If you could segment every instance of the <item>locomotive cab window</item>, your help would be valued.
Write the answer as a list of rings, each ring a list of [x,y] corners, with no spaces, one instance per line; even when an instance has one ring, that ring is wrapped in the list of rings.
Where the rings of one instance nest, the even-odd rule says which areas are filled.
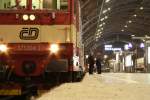
[[[0,10],[11,10],[9,9],[13,10],[24,9],[27,7],[27,0],[1,0],[0,3]]]
[[[53,10],[67,10],[68,8],[68,0],[32,0],[32,8],[33,10],[36,9],[34,10],[39,9]]]
[[[68,0],[60,0],[60,9],[65,10],[69,9],[68,8]]]

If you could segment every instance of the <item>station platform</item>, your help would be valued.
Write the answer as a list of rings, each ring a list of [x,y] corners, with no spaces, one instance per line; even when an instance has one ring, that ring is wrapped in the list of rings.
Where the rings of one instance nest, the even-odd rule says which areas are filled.
[[[96,74],[90,75],[87,73],[84,78],[82,82],[74,83],[65,83],[44,94],[43,94],[35,100],[149,100],[150,98],[150,74],[140,73],[108,73]]]

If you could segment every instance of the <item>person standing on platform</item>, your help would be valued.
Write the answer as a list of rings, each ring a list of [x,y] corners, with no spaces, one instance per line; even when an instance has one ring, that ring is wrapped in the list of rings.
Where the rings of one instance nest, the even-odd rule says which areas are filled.
[[[97,73],[100,74],[101,74],[101,58],[98,56],[96,60]]]
[[[89,74],[93,74],[94,64],[94,58],[92,54],[90,54],[88,59],[89,67]]]

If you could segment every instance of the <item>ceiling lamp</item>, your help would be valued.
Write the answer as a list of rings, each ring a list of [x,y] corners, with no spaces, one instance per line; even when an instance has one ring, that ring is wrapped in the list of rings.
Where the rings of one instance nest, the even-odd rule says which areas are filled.
[[[112,8],[108,8],[108,11],[112,10],[110,9]]]
[[[124,32],[124,29],[120,30],[123,32]]]
[[[105,19],[108,19],[108,16],[105,16]]]
[[[135,14],[132,16],[137,17],[137,15]]]
[[[144,48],[145,47],[144,43],[141,43],[140,46],[140,48]]]
[[[107,23],[104,22],[101,24],[105,25]]]
[[[132,23],[132,21],[130,20],[127,22]]]
[[[136,35],[131,35],[133,37]]]
[[[107,3],[111,0],[105,0],[105,3]]]
[[[102,27],[103,25],[104,24],[100,24],[99,27]]]
[[[145,8],[141,7],[140,6],[140,10],[143,10]]]
[[[128,45],[129,48],[132,48],[132,44],[130,42]]]
[[[128,26],[127,25],[123,26],[127,28]]]
[[[104,14],[109,10],[103,10],[103,14]]]
[[[101,21],[104,21],[104,18],[101,18]]]

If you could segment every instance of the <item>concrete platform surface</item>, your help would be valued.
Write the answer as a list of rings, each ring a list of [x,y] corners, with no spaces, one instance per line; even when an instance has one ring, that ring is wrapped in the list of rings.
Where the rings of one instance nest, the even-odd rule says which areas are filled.
[[[130,73],[104,73],[100,75],[99,74],[95,74],[91,75],[87,74],[86,75],[82,82],[76,83],[66,83],[42,95],[40,95],[42,96],[36,99],[39,100],[150,100],[150,74],[138,73],[128,74]]]

